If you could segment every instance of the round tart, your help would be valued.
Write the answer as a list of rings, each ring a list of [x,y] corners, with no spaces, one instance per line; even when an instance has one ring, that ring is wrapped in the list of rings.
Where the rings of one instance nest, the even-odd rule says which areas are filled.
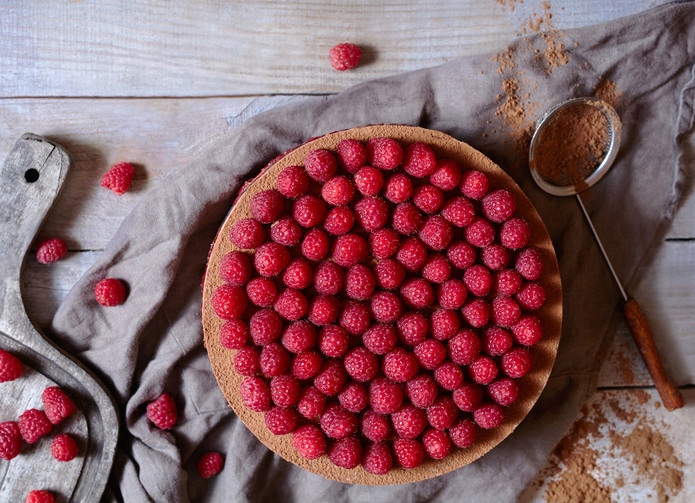
[[[413,126],[375,125],[336,132],[309,141],[274,160],[242,190],[221,227],[210,254],[204,280],[202,314],[205,343],[216,379],[232,409],[261,442],[285,459],[309,471],[340,482],[381,485],[419,481],[453,471],[481,457],[508,436],[528,414],[546,384],[556,355],[561,331],[562,305],[559,271],[552,243],[540,218],[525,194],[505,172],[477,150],[443,133]]]

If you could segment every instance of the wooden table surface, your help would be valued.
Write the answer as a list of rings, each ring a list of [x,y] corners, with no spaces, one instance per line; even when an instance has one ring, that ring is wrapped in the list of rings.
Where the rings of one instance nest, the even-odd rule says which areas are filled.
[[[461,56],[498,50],[543,18],[546,27],[565,29],[604,21],[662,4],[663,0],[633,0],[620,3],[595,0],[542,2],[538,0],[342,1],[305,0],[296,2],[199,0],[194,2],[90,0],[5,0],[0,8],[0,162],[20,135],[28,130],[52,138],[70,151],[74,162],[64,188],[39,237],[62,237],[69,245],[68,258],[46,267],[30,259],[24,273],[25,303],[36,324],[46,328],[63,297],[104,248],[124,218],[158,181],[183,163],[195,151],[195,143],[285,101],[288,95],[334,93],[360,82],[442,63]],[[617,335],[599,375],[599,389],[523,497],[527,501],[695,501],[695,438],[690,434],[695,416],[693,388],[683,388],[687,407],[676,412],[665,412],[625,327]],[[695,227],[695,198],[690,198],[681,210],[649,272],[633,290],[661,339],[691,333],[695,315]],[[138,165],[131,190],[120,198],[99,187],[100,176],[113,164],[124,160]],[[357,42],[364,50],[363,64],[353,71],[337,72],[328,65],[328,49],[342,41]],[[695,153],[695,140],[689,139],[689,151]]]

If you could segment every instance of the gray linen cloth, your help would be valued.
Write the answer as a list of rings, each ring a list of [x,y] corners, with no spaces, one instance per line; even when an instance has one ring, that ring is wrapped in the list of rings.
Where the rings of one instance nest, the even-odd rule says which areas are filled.
[[[93,368],[113,392],[122,414],[123,429],[107,499],[130,502],[245,501],[317,502],[322,501],[514,501],[535,475],[595,387],[600,352],[620,318],[616,315],[619,295],[573,198],[550,197],[536,188],[494,114],[503,79],[490,55],[460,59],[437,67],[361,84],[336,96],[290,99],[290,104],[255,117],[204,146],[197,157],[159,183],[125,221],[95,265],[73,288],[55,316],[52,333],[61,345]],[[396,123],[418,125],[443,131],[478,148],[511,173],[535,204],[555,243],[563,280],[565,314],[562,340],[553,373],[537,405],[512,435],[482,458],[468,466],[432,480],[398,486],[374,487],[336,483],[295,467],[268,450],[242,424],[227,405],[214,379],[202,342],[200,284],[210,244],[242,182],[281,152],[327,132],[371,123]],[[542,48],[546,42],[538,35],[515,42],[516,64],[526,82],[533,82],[534,121],[545,108],[572,96],[591,95],[602,77],[614,81],[622,92],[617,108],[624,122],[622,150],[610,174],[586,196],[586,203],[618,272],[628,287],[635,284],[662,239],[682,197],[687,175],[676,140],[692,127],[694,115],[695,4],[675,3],[602,25],[565,32],[560,40],[569,51],[567,64],[552,68],[552,75],[528,47],[529,42]],[[144,405],[164,391],[174,395],[181,417],[171,432],[159,431],[145,418]],[[129,284],[129,299],[119,307],[103,309],[93,299],[93,285],[104,276],[121,278]],[[224,471],[206,482],[199,478],[195,462],[205,450],[217,450],[225,455]],[[671,334],[660,334],[659,344],[669,345]]]

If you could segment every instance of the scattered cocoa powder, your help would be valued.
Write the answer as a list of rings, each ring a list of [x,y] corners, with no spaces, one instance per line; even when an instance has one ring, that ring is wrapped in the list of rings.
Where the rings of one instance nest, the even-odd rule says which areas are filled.
[[[595,96],[601,99],[615,107],[618,105],[623,93],[618,89],[617,84],[609,79],[600,76],[599,83],[595,86],[594,91]]]
[[[523,3],[523,0],[492,0],[496,3],[511,12],[513,12],[518,4]]]

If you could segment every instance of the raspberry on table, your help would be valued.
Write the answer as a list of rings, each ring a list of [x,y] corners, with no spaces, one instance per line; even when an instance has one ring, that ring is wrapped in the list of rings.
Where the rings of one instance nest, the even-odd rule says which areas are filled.
[[[517,271],[510,269],[506,269],[496,272],[493,278],[493,291],[499,295],[511,296],[517,292],[523,282],[521,276]]]
[[[316,328],[312,324],[305,320],[301,320],[291,323],[284,331],[281,340],[283,346],[289,351],[296,354],[312,349],[316,343],[317,337]]]
[[[423,445],[428,455],[433,459],[443,459],[450,453],[451,447],[451,441],[449,437],[445,432],[431,428],[423,434]]]
[[[240,386],[240,395],[245,406],[256,412],[262,412],[268,410],[271,405],[271,396],[269,387],[266,381],[256,376],[249,376],[244,378]]]
[[[458,309],[462,307],[467,297],[467,291],[463,282],[458,279],[450,279],[438,286],[437,293],[437,298],[441,307],[445,309]]]
[[[390,323],[396,321],[400,316],[403,310],[403,307],[399,295],[391,291],[380,291],[372,295],[371,300],[371,312],[373,317],[377,322],[384,323]]]
[[[364,384],[357,382],[350,382],[338,395],[338,401],[343,408],[353,413],[359,413],[368,405],[369,399],[369,395],[366,387]]]
[[[204,452],[198,460],[197,465],[198,472],[201,478],[208,479],[214,476],[222,470],[224,463],[222,455],[217,452]]]
[[[367,158],[367,151],[365,146],[359,141],[352,139],[344,139],[339,142],[336,153],[339,162],[347,172],[353,174],[355,173],[366,164]]]
[[[435,380],[444,390],[452,391],[460,387],[463,382],[464,378],[463,372],[459,366],[450,361],[443,362],[443,364],[436,368],[433,374]]]
[[[455,241],[447,248],[447,257],[453,266],[459,269],[464,270],[471,266],[476,261],[476,250],[468,243],[464,241]]]
[[[391,417],[396,434],[402,438],[416,438],[422,433],[427,426],[427,420],[424,410],[409,404],[403,404],[401,408],[392,414]]]
[[[163,430],[167,430],[174,426],[178,417],[176,404],[172,396],[165,392],[160,395],[157,399],[147,404],[146,409],[146,416],[154,425]]]
[[[464,235],[467,242],[476,247],[483,248],[491,244],[495,238],[495,229],[489,221],[483,218],[477,217],[464,230]]]
[[[297,427],[299,423],[299,418],[297,412],[292,408],[287,408],[278,406],[274,406],[264,412],[264,420],[267,427],[274,435],[285,435],[293,432]]]
[[[507,378],[503,378],[490,383],[487,388],[488,394],[497,404],[504,406],[508,406],[515,402],[519,395],[519,387],[517,382],[515,379]]]
[[[328,447],[327,452],[328,458],[334,465],[342,468],[351,469],[357,467],[360,463],[362,455],[362,447],[359,439],[355,436],[350,436],[335,441]]]
[[[362,53],[361,49],[356,45],[352,43],[342,43],[333,47],[329,52],[330,61],[333,68],[339,71],[344,71],[356,67],[359,63],[361,59]]]
[[[400,242],[400,235],[393,229],[382,228],[369,234],[369,242],[372,254],[376,260],[383,260],[389,258],[397,252]]]
[[[468,374],[472,380],[479,384],[486,385],[492,382],[495,378],[497,376],[498,370],[496,363],[489,356],[481,355],[471,363],[468,368]]]
[[[468,381],[462,383],[460,387],[455,390],[452,395],[454,402],[459,409],[465,412],[472,412],[477,409],[482,402],[484,396],[482,388],[478,384]]]
[[[312,378],[319,372],[323,365],[324,360],[320,353],[313,351],[307,351],[298,354],[292,359],[291,366],[291,371],[292,375],[301,380],[306,380]]]
[[[56,436],[51,444],[50,450],[52,455],[57,461],[66,462],[70,461],[78,455],[79,449],[76,441],[71,435],[64,433]]]
[[[536,248],[525,248],[518,253],[515,264],[515,268],[522,277],[530,281],[535,281],[540,277],[543,270],[543,259],[541,251]]]
[[[362,236],[350,233],[339,236],[334,240],[332,252],[332,258],[334,262],[343,267],[348,268],[353,266],[366,259],[369,252],[368,243]]]
[[[492,429],[500,425],[504,420],[504,413],[498,404],[494,403],[485,403],[476,409],[473,413],[473,419],[477,425],[484,429]]]
[[[356,221],[362,228],[368,232],[372,232],[381,228],[387,223],[389,216],[389,209],[387,203],[382,199],[378,197],[365,197],[355,205]]]
[[[482,200],[481,205],[482,211],[484,216],[493,222],[502,223],[513,215],[516,209],[516,202],[514,197],[511,192],[505,189],[498,189],[486,195]]]
[[[521,313],[519,306],[512,298],[503,296],[497,297],[492,301],[492,320],[498,325],[502,327],[509,327],[517,323],[520,319]]]
[[[120,196],[129,190],[134,173],[134,168],[130,163],[122,162],[112,166],[107,173],[102,176],[100,183],[101,186],[110,190]]]
[[[503,269],[508,265],[510,258],[509,251],[498,243],[494,243],[482,249],[481,254],[481,259],[484,265],[491,270],[496,271]]]
[[[292,211],[292,215],[297,223],[306,228],[314,227],[322,223],[327,211],[326,203],[318,197],[312,194],[307,194],[295,200]]]
[[[98,282],[95,286],[95,297],[98,303],[104,306],[110,307],[119,305],[123,303],[126,297],[126,289],[124,284],[120,280],[113,278],[107,278]]]
[[[337,162],[335,156],[327,150],[323,149],[317,149],[308,153],[304,161],[304,167],[308,175],[314,180],[318,182],[326,182],[334,176],[337,170]]]
[[[339,325],[352,335],[360,335],[364,333],[371,324],[371,317],[369,308],[366,304],[355,301],[348,301],[345,304],[340,314]]]
[[[383,355],[395,348],[398,338],[396,330],[393,325],[382,323],[378,323],[369,327],[362,337],[362,341],[364,345],[368,350],[376,355]]]
[[[343,290],[343,287],[345,274],[342,268],[336,263],[329,261],[322,262],[315,268],[313,280],[314,287],[319,294],[326,295],[333,295],[337,294]]]
[[[369,164],[379,169],[386,170],[393,170],[402,162],[404,153],[402,146],[396,140],[389,138],[381,137],[369,139],[366,146]]]
[[[427,218],[420,229],[418,234],[421,240],[432,250],[439,251],[446,249],[452,241],[454,236],[452,227],[441,215],[432,215]]]
[[[18,424],[14,421],[8,421],[0,423],[0,459],[10,460],[17,456],[20,453],[23,441]]]
[[[435,340],[442,341],[447,340],[457,333],[461,326],[461,320],[456,310],[450,309],[436,309],[430,316],[430,325],[432,336]]]
[[[432,283],[440,284],[448,280],[451,273],[451,266],[448,260],[444,255],[438,254],[434,254],[429,256],[422,270],[422,274],[423,278]]]
[[[476,436],[476,426],[474,422],[469,419],[464,418],[457,421],[450,427],[448,431],[451,440],[458,448],[467,448],[474,444]]]
[[[505,329],[498,327],[492,327],[485,330],[482,339],[482,347],[484,352],[491,356],[500,356],[510,350],[514,341],[509,333]]]
[[[519,291],[516,294],[516,300],[523,309],[530,310],[537,310],[545,303],[546,297],[544,288],[539,283],[527,283],[521,287]]]
[[[355,380],[362,382],[368,382],[376,375],[379,369],[379,361],[376,355],[363,346],[358,346],[348,351],[344,358],[343,363],[347,374]]]
[[[340,301],[337,297],[328,295],[321,295],[315,297],[310,301],[308,317],[309,321],[318,326],[327,325],[335,322],[340,314]]]
[[[414,309],[421,310],[425,309],[432,305],[434,301],[434,291],[431,285],[425,280],[421,278],[411,278],[404,283],[400,289],[400,293],[406,305]]]
[[[437,160],[435,155],[430,146],[421,142],[414,142],[407,147],[404,153],[403,160],[403,169],[410,175],[417,178],[423,178],[432,174],[437,169]]]
[[[447,349],[442,343],[434,339],[426,339],[415,346],[413,351],[420,365],[424,368],[430,370],[434,370],[443,362],[447,355]]]
[[[401,347],[397,347],[385,355],[383,359],[383,372],[386,377],[397,383],[403,383],[413,378],[417,373],[419,369],[419,365],[418,360],[413,353]]]
[[[515,250],[525,247],[528,243],[530,238],[530,228],[526,220],[519,218],[511,218],[503,223],[500,229],[499,236],[500,243],[504,246],[510,249]]]
[[[343,364],[338,360],[328,360],[314,379],[314,387],[326,396],[333,396],[338,394],[343,388],[347,381],[347,376]]]
[[[279,219],[271,226],[270,233],[270,238],[277,243],[284,246],[293,246],[297,244],[302,237],[303,233],[301,226],[290,216],[284,216]]]
[[[256,270],[261,276],[270,277],[279,275],[289,263],[291,258],[287,248],[277,243],[271,241],[263,244],[257,249],[254,258],[254,266]]]
[[[473,327],[479,328],[487,324],[490,318],[490,306],[486,301],[481,298],[476,298],[465,303],[461,310],[464,320]]]
[[[306,315],[308,310],[308,301],[306,297],[301,291],[289,288],[285,288],[278,296],[273,306],[276,312],[284,319],[288,321],[294,321],[298,320]]]
[[[444,193],[438,188],[428,184],[424,184],[416,188],[413,195],[413,203],[417,208],[426,213],[431,214],[435,213],[440,210],[444,202]]]
[[[62,239],[56,238],[50,238],[42,241],[38,244],[36,254],[37,261],[42,264],[47,264],[55,262],[65,257],[67,253],[67,245]]]
[[[288,166],[279,173],[277,180],[277,190],[286,197],[293,199],[305,194],[309,188],[309,177],[303,167],[299,166]]]
[[[259,222],[263,224],[270,224],[279,218],[284,211],[285,203],[285,198],[281,193],[274,189],[268,189],[255,194],[252,198],[249,206],[251,211],[252,217]]]
[[[469,170],[462,174],[461,182],[458,189],[468,198],[478,200],[483,198],[489,189],[489,180],[485,174],[476,170]]]
[[[388,416],[376,412],[368,408],[361,416],[360,421],[360,431],[366,438],[374,442],[380,442],[388,438],[391,432],[391,428]]]
[[[276,284],[272,279],[261,277],[256,277],[249,281],[246,286],[246,292],[248,299],[255,305],[261,307],[268,307],[273,305],[278,293]]]
[[[362,195],[368,197],[377,195],[380,191],[384,184],[384,177],[382,171],[370,166],[364,166],[355,173],[353,178],[355,186]]]
[[[406,383],[406,394],[411,403],[417,407],[426,408],[434,404],[438,394],[439,390],[438,386],[434,380],[429,374],[421,373],[414,377]]]
[[[470,329],[464,329],[447,341],[449,358],[458,365],[469,365],[479,356],[481,349],[480,341],[476,332]]]
[[[44,490],[31,490],[27,496],[25,503],[56,503],[55,496],[51,492]]]
[[[393,467],[393,459],[390,448],[383,442],[376,443],[369,443],[365,449],[362,461],[363,468],[369,473],[376,475],[385,475]]]
[[[227,284],[223,284],[216,289],[211,299],[213,309],[219,318],[226,320],[241,317],[247,306],[247,298],[243,288],[238,286],[234,286]]]
[[[325,436],[321,430],[316,426],[312,424],[306,424],[298,428],[293,432],[292,439],[292,444],[302,457],[310,460],[317,459],[325,453],[326,449],[326,441]]]
[[[394,453],[397,463],[402,467],[406,469],[413,469],[420,465],[424,461],[425,455],[425,449],[419,441],[415,439],[410,439],[400,438],[394,441],[393,446]]]
[[[297,290],[301,290],[307,288],[312,284],[313,276],[313,269],[311,264],[306,260],[302,258],[293,259],[286,268],[283,274],[283,283],[289,288]]]
[[[428,252],[426,247],[422,241],[418,238],[413,236],[406,239],[399,248],[396,254],[396,260],[402,264],[407,269],[412,272],[419,271],[426,263],[428,256]]]
[[[251,317],[248,323],[249,333],[251,339],[256,346],[263,346],[271,343],[278,339],[282,333],[283,328],[283,324],[282,320],[276,311],[272,309],[266,308],[255,312]]]
[[[232,226],[229,235],[233,244],[239,248],[244,249],[254,249],[259,247],[265,240],[266,236],[266,232],[261,223],[252,218],[247,218],[236,221]]]
[[[313,386],[310,386],[303,389],[300,395],[300,398],[297,405],[297,409],[300,414],[308,419],[315,419],[322,413],[325,407],[327,399],[326,396]]]
[[[369,393],[370,397],[369,402],[373,411],[379,414],[391,414],[400,408],[403,400],[403,389],[401,385],[385,377],[376,377],[369,383]]]
[[[429,324],[426,317],[422,313],[415,311],[409,311],[399,318],[397,322],[397,326],[401,341],[408,346],[415,346],[426,338],[429,332]]]
[[[244,286],[250,279],[253,271],[250,258],[247,254],[239,251],[233,251],[224,255],[220,261],[219,266],[219,275],[222,280],[234,286]]]
[[[257,348],[249,346],[245,346],[238,349],[235,354],[233,360],[234,367],[237,373],[243,376],[251,376],[257,373],[260,368],[260,358],[259,351]]]
[[[441,215],[454,226],[461,228],[465,227],[472,223],[475,217],[476,213],[475,209],[471,201],[464,197],[452,197],[445,202],[441,211]]]
[[[12,381],[20,377],[23,372],[23,366],[20,360],[12,354],[4,350],[0,349],[0,383]]]
[[[72,399],[58,386],[46,387],[42,393],[42,401],[46,416],[51,423],[55,425],[76,412],[77,409]]]
[[[272,378],[270,381],[270,390],[272,402],[279,407],[289,407],[297,403],[299,399],[301,388],[299,381],[293,376],[290,374],[284,374]]]
[[[413,195],[413,186],[409,177],[402,173],[395,173],[389,177],[385,184],[384,198],[395,204],[405,203]]]
[[[370,297],[376,285],[376,280],[370,268],[369,268],[364,265],[358,264],[351,267],[347,272],[345,276],[345,294],[350,298],[357,300],[364,300]]]
[[[502,356],[501,363],[502,370],[510,377],[515,378],[520,378],[527,374],[530,370],[533,364],[533,355],[528,349],[519,347],[511,350]]]
[[[327,325],[322,327],[318,336],[318,345],[321,352],[328,357],[339,357],[346,353],[349,346],[350,339],[349,335],[345,329],[336,325]]]
[[[288,351],[280,344],[276,342],[274,342],[262,347],[259,359],[260,370],[263,374],[269,377],[275,377],[284,374],[289,368],[291,357]]]
[[[331,208],[326,215],[323,225],[324,229],[330,234],[335,235],[340,235],[348,233],[354,226],[355,222],[355,218],[353,210],[347,206],[336,207]]]
[[[524,346],[530,346],[535,344],[542,338],[542,325],[540,319],[534,315],[523,315],[517,324],[511,327],[512,334],[516,342]]]
[[[428,421],[432,427],[438,430],[447,430],[456,420],[458,418],[459,410],[452,399],[448,397],[441,397],[436,400],[434,404],[426,409],[426,412]]]
[[[379,261],[374,268],[374,271],[377,285],[381,288],[392,290],[397,288],[401,285],[405,278],[406,274],[405,270],[399,262],[391,259],[385,259]]]
[[[355,414],[345,409],[336,403],[328,404],[320,418],[320,426],[324,433],[330,438],[339,439],[347,437],[356,433],[358,426],[358,420]]]
[[[391,218],[391,225],[395,231],[403,235],[408,235],[416,233],[422,222],[422,215],[416,207],[410,203],[400,203],[393,211]]]
[[[321,196],[329,205],[336,206],[340,206],[347,205],[353,198],[355,194],[355,186],[352,181],[345,176],[341,175],[333,177],[324,183],[321,188]]]

